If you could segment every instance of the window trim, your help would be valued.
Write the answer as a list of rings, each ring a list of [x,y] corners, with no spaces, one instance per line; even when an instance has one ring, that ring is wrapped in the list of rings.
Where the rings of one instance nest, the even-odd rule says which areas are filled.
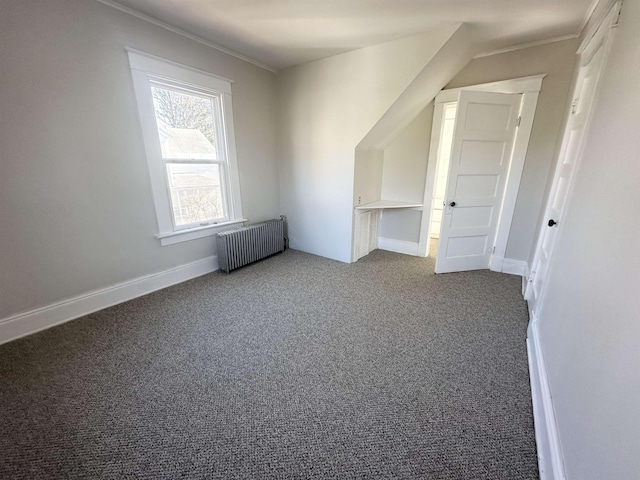
[[[162,246],[164,246],[214,235],[219,232],[227,230],[231,227],[235,227],[247,221],[247,219],[240,218],[240,219],[203,226],[192,228],[188,230],[183,230],[162,234],[157,234],[156,236],[159,240]]]
[[[223,108],[221,94],[212,90],[165,79],[152,75],[148,75],[148,80],[151,88],[161,88],[210,100],[215,99],[216,104],[212,105],[212,113],[214,120],[217,159],[182,158],[178,157],[168,158],[161,155],[159,160],[163,165],[163,169],[168,198],[171,206],[172,231],[192,230],[199,227],[223,223],[233,220],[229,217],[230,207],[228,183],[229,178],[227,152],[227,139],[225,135],[223,113]],[[171,183],[167,169],[170,164],[210,164],[219,166],[219,177],[221,181],[221,194],[225,216],[216,218],[212,218],[205,222],[196,222],[180,225],[176,224],[175,211],[176,206],[173,202],[171,192]],[[155,120],[157,126],[157,116],[153,115]]]
[[[143,141],[145,149],[158,225],[158,238],[162,246],[212,235],[226,227],[244,222],[242,212],[241,197],[232,107],[231,80],[146,53],[127,48]],[[220,163],[227,183],[221,186],[226,193],[227,218],[222,222],[204,226],[198,225],[188,228],[175,228],[168,183],[166,178],[165,163],[162,157],[151,90],[152,82],[164,81],[183,88],[219,96],[222,122],[220,126],[225,159]]]

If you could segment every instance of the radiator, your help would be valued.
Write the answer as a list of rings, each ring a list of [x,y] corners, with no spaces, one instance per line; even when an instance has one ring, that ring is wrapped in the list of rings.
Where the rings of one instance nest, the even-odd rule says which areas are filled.
[[[285,247],[284,224],[284,217],[278,220],[271,220],[252,225],[236,228],[217,234],[217,250],[219,269],[227,273],[235,269],[272,255],[284,251]]]

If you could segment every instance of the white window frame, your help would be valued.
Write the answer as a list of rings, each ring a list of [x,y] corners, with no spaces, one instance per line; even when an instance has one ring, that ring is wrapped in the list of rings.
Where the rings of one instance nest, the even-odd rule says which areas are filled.
[[[147,160],[156,212],[159,232],[156,236],[163,246],[213,235],[218,232],[246,221],[242,215],[241,197],[234,129],[231,86],[233,81],[215,75],[132,49],[127,49]],[[162,83],[198,93],[219,96],[222,122],[217,137],[220,157],[223,198],[227,211],[226,221],[203,225],[175,227],[165,164],[166,160],[162,157],[151,87],[153,83]]]

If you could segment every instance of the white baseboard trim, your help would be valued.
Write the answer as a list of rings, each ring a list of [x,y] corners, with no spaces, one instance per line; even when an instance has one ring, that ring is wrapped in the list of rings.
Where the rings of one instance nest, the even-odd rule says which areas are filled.
[[[498,272],[502,272],[504,261],[504,257],[495,255],[492,255],[490,262],[490,270],[493,271]]]
[[[527,346],[533,407],[536,442],[537,446],[540,480],[566,480],[563,460],[552,399],[549,388],[545,364],[536,325],[536,319],[532,318],[529,325],[528,331]]]
[[[143,276],[102,289],[93,291],[43,307],[9,317],[0,320],[0,344],[8,342],[117,304],[124,302],[214,271],[218,269],[218,263],[217,256],[211,256],[194,262],[178,266],[162,272]]]
[[[380,237],[378,239],[378,247],[379,249],[393,252],[415,256],[418,256],[418,250],[419,244],[416,242],[410,242],[399,240]]]
[[[528,262],[506,258],[494,255],[491,259],[490,270],[504,273],[517,275],[525,277],[528,276],[529,270]]]
[[[528,275],[528,263],[524,261],[510,259],[505,257],[502,268],[502,272],[505,273],[523,276],[523,277]]]

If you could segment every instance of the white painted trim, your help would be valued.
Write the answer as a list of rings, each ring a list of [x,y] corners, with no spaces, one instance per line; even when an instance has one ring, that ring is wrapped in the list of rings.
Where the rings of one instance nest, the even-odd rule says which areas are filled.
[[[498,272],[502,272],[503,267],[504,263],[504,257],[495,255],[492,255],[490,261],[490,265],[489,269],[492,271]]]
[[[592,0],[592,2],[583,19],[583,20],[580,31],[580,35],[582,35],[589,22],[593,16],[595,12],[598,5],[602,0]]]
[[[277,69],[262,63],[256,60],[238,53],[209,41],[203,38],[176,27],[170,25],[154,18],[110,0],[95,0],[104,5],[115,9],[162,28],[201,44],[209,47],[271,72],[276,73]]]
[[[587,117],[582,127],[577,147],[575,164],[568,179],[562,212],[556,212],[561,216],[567,214],[571,200],[576,176],[581,164],[582,152],[585,146],[586,137],[593,114],[593,106],[597,100],[600,82],[612,46],[613,38],[612,28],[618,20],[622,2],[618,0],[606,9],[605,17],[596,25],[594,34],[589,36],[589,40],[584,44],[580,46],[575,75],[572,82],[570,99],[574,99],[578,93],[585,63],[593,59],[594,50],[600,47],[604,49],[604,54],[596,77],[594,89],[588,107]],[[542,308],[546,292],[545,283],[545,278],[548,274],[548,269],[540,270],[542,251],[542,245],[549,241],[546,237],[546,223],[542,223],[539,227],[537,241],[531,266],[534,270],[533,274],[538,276],[538,285],[541,280],[539,275],[543,274],[541,289],[536,297],[534,283],[530,278],[525,294],[525,298],[528,302],[530,312],[537,312]],[[544,219],[550,218],[551,204],[558,186],[560,169],[563,169],[563,161],[572,138],[570,134],[572,111],[571,103],[567,104],[565,115],[565,124],[550,191],[547,196],[544,208]],[[549,256],[547,261],[551,263],[556,237],[548,247]],[[562,220],[555,235],[557,237],[561,234],[563,226]]]
[[[473,57],[474,59],[511,52],[534,47],[567,40],[577,38],[581,35],[578,33],[574,33],[576,34],[571,34],[532,42],[526,43],[491,51],[481,53],[477,54]]]
[[[491,259],[490,268],[491,271],[499,272],[509,274],[518,275],[523,277],[527,277],[529,273],[529,266],[526,261],[516,260],[504,257],[500,255],[492,255]]]
[[[419,256],[418,255],[419,244],[415,242],[411,242],[394,239],[379,237],[378,240],[378,249],[415,256]]]
[[[524,277],[528,275],[528,263],[524,261],[511,259],[509,258],[503,258],[502,273],[517,275]]]
[[[221,223],[243,222],[242,202],[236,151],[231,90],[232,81],[215,75],[133,49],[127,49],[138,110],[138,114],[150,178],[159,232],[156,236],[164,246],[191,240],[214,234],[201,231],[198,224],[193,228],[177,229],[174,222],[167,176],[165,168],[166,161],[162,156],[151,89],[152,82],[157,79],[163,79],[219,99],[220,111],[215,110],[217,130],[216,135],[218,146],[218,159],[208,163],[218,163],[220,167],[223,191],[223,201],[226,208],[226,218],[217,220]]]
[[[541,480],[566,480],[562,451],[552,398],[549,387],[545,363],[537,329],[537,319],[531,318],[528,330],[527,346],[533,408],[535,432],[538,456],[539,471]]]
[[[520,113],[521,121],[516,133],[510,161],[508,169],[506,182],[494,244],[495,248],[494,255],[505,256],[511,228],[518,194],[532,130],[539,95],[536,91],[524,93],[522,99]]]
[[[129,60],[130,68],[147,73],[164,76],[173,79],[180,78],[185,76],[185,70],[189,72],[189,81],[201,87],[209,87],[216,93],[231,93],[231,86],[234,82],[233,80],[196,68],[170,60],[129,47],[125,47]]]
[[[146,275],[105,288],[93,291],[43,307],[9,317],[0,320],[0,344],[14,340],[97,311],[197,277],[218,270],[218,263],[217,256],[212,256],[172,268],[158,273]]]
[[[494,244],[495,250],[490,269],[494,270],[493,261],[497,262],[495,271],[504,271],[498,264],[505,255],[527,152],[540,91],[546,74],[541,74],[513,79],[444,90],[436,97],[430,149],[427,170],[419,246],[419,256],[427,256],[430,239],[430,215],[433,208],[433,201],[432,197],[435,186],[435,177],[438,149],[442,127],[442,118],[445,103],[457,101],[459,92],[465,90],[494,92],[492,93],[522,94],[521,106],[520,110],[521,122],[516,132],[507,177]],[[515,273],[511,271],[506,273]]]
[[[238,220],[226,222],[219,224],[215,224],[197,228],[166,233],[162,234],[157,234],[156,236],[160,241],[161,245],[165,246],[215,235],[216,233],[224,231],[239,225],[247,221],[246,219],[238,219]]]
[[[617,25],[622,5],[622,0],[600,0],[606,3],[610,3],[607,7],[603,9],[599,19],[595,19],[589,31],[584,33],[582,41],[576,53],[581,56],[589,46],[593,46],[592,39],[599,34],[603,37],[606,37],[606,34],[601,33],[603,28],[606,29],[617,26]],[[599,0],[594,0],[595,3],[591,12],[583,28],[586,28],[591,18],[595,13]]]
[[[356,206],[355,209],[358,210],[383,209],[405,209],[422,210],[423,205],[421,203],[417,202],[391,201],[393,200],[378,200],[373,202]]]
[[[445,109],[445,103],[436,103],[434,106],[434,111],[430,144],[425,185],[423,201],[423,212],[421,218],[421,223],[418,248],[418,256],[427,257],[430,246],[431,215],[433,210],[433,193],[434,193],[439,150],[442,131],[444,124],[443,120]]]
[[[514,94],[523,94],[533,92],[539,92],[542,87],[542,83],[547,74],[540,74],[530,76],[481,84],[473,85],[442,90],[435,98],[435,104],[444,103],[457,102],[458,98],[458,93],[463,90],[482,91],[495,93]]]
[[[239,169],[238,165],[233,112],[232,101],[232,97],[230,93],[224,93],[222,96],[222,110],[223,122],[221,126],[224,130],[222,135],[227,161],[226,167],[227,171],[227,179],[229,191],[226,196],[228,210],[230,219],[233,221],[239,220],[243,218],[242,200]]]

